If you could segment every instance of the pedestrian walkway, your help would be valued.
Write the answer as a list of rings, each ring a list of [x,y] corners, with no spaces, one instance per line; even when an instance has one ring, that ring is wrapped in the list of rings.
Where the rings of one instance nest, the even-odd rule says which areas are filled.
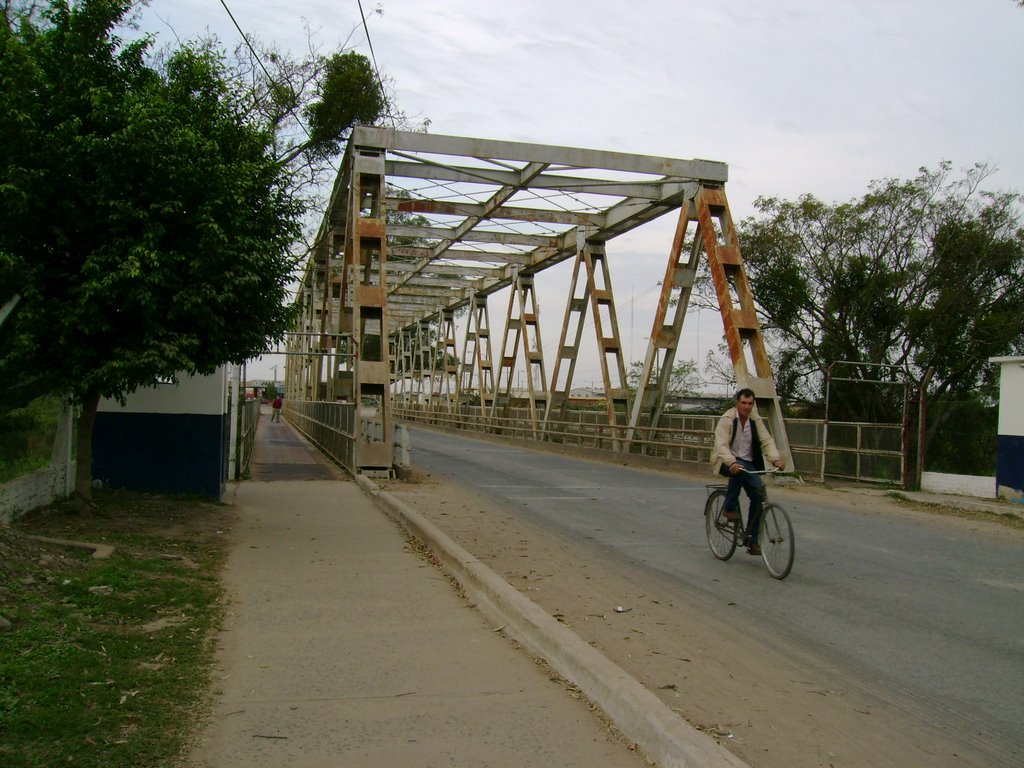
[[[336,480],[347,479],[347,475],[328,461],[321,453],[304,439],[286,421],[270,421],[270,411],[265,408],[257,427],[257,439],[253,457],[250,463],[251,479],[263,481],[286,480]]]
[[[272,423],[265,417],[259,425],[252,480],[238,484],[233,498],[239,513],[225,577],[230,600],[214,681],[215,695],[211,720],[191,756],[195,768],[249,768],[295,766],[306,768],[453,766],[465,767],[644,766],[644,758],[614,737],[588,706],[469,606],[441,570],[416,551],[399,528],[348,478],[321,458],[287,423]]]

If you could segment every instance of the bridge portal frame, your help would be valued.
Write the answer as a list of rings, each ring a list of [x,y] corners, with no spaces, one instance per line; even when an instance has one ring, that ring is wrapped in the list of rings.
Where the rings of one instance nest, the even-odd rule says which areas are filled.
[[[320,334],[287,360],[292,399],[349,399],[359,406],[354,472],[386,471],[391,465],[391,409],[395,386],[401,399],[423,399],[447,409],[475,401],[499,409],[512,403],[511,375],[502,356],[492,367],[486,299],[511,287],[505,334],[522,332],[526,323],[539,344],[539,310],[533,288],[539,273],[568,259],[577,259],[574,287],[567,299],[556,364],[566,375],[548,376],[540,349],[523,344],[535,434],[542,435],[548,414],[567,400],[587,310],[593,312],[611,425],[621,429],[624,450],[635,427],[657,424],[701,253],[707,255],[738,384],[751,387],[787,459],[789,449],[768,358],[724,191],[729,169],[721,162],[429,134],[363,126],[354,128],[298,293],[302,331]],[[677,209],[680,215],[639,387],[631,396],[625,383],[606,249],[608,241]],[[457,371],[441,370],[409,351],[399,364],[391,365],[391,350],[407,350],[412,338],[421,351],[459,365]],[[454,317],[468,308],[470,319],[462,355],[455,342]],[[419,377],[417,393],[403,384]],[[435,389],[433,377],[446,382]]]

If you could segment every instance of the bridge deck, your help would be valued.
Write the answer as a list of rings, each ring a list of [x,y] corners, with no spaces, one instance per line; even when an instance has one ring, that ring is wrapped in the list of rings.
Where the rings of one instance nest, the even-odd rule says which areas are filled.
[[[344,479],[344,473],[329,461],[286,421],[271,422],[271,408],[264,405],[258,425],[253,456],[249,466],[252,480],[270,481],[281,480],[327,480]]]

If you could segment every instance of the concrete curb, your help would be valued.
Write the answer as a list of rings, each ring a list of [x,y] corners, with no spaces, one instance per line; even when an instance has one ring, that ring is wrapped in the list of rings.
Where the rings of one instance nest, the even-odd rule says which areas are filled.
[[[68,540],[41,536],[28,536],[25,538],[66,547],[91,550],[93,553],[92,557],[95,559],[105,559],[110,557],[116,549],[111,545]]]
[[[383,510],[436,554],[489,619],[503,625],[506,632],[533,653],[544,658],[555,670],[580,688],[596,705],[600,706],[627,738],[636,743],[645,756],[664,768],[747,768],[747,764],[729,752],[712,738],[689,725],[652,693],[610,660],[533,603],[413,509],[383,491],[365,476],[357,475],[355,481]]]
[[[983,512],[991,514],[1024,518],[1024,505],[1004,500],[993,500],[950,494],[944,494],[932,492],[861,488],[840,487],[835,490],[839,493],[884,497],[897,497],[907,502],[962,510]]]

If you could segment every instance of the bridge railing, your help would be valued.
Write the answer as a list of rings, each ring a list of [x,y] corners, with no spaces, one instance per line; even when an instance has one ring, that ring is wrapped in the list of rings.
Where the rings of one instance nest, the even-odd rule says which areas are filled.
[[[640,427],[634,429],[632,437],[628,436],[629,428],[624,425],[609,425],[603,413],[588,411],[569,412],[569,418],[562,420],[550,420],[542,428],[533,422],[528,409],[512,409],[508,416],[496,416],[485,413],[481,407],[467,406],[461,411],[434,410],[414,405],[396,406],[393,411],[395,419],[433,425],[458,430],[466,430],[526,440],[536,440],[600,450],[616,450],[662,458],[695,462],[708,462],[713,448],[713,417],[686,417],[691,423],[680,423],[656,428]],[[709,430],[705,425],[705,421],[711,425]]]
[[[830,421],[822,426],[824,447],[822,476],[868,482],[889,482],[905,486],[907,481],[907,470],[905,458],[907,450],[907,431],[899,424],[878,424]]]
[[[291,400],[286,402],[283,410],[285,418],[323,452],[351,473],[357,472],[357,439],[356,406],[351,403]]]
[[[260,399],[253,399],[245,402],[242,406],[239,425],[240,439],[240,460],[237,465],[235,480],[245,476],[249,469],[255,445],[256,436],[260,415]]]
[[[714,428],[719,416],[700,414],[664,414],[658,427],[635,427],[630,437],[628,426],[608,424],[605,413],[596,411],[569,411],[565,419],[549,421],[543,426],[533,423],[528,409],[510,409],[506,416],[491,415],[479,406],[463,406],[459,409],[446,409],[414,404],[396,404],[393,412],[396,420],[428,424],[454,430],[465,430],[525,440],[534,440],[593,449],[622,452],[698,465],[710,463],[714,445]],[[904,428],[898,424],[874,424],[803,419],[785,419],[795,471],[806,477],[823,481],[828,477],[867,482],[904,484]]]
[[[628,454],[696,465],[708,465],[714,448],[714,428],[719,416],[702,414],[664,414],[658,427],[642,426],[629,430],[628,426],[608,424],[604,411],[568,411],[564,418],[541,425],[534,422],[528,409],[510,409],[506,415],[494,416],[481,407],[464,405],[457,409],[395,403],[392,413],[396,421],[427,424],[447,429],[471,431],[516,439]],[[818,479],[835,478],[865,482],[905,484],[905,432],[900,424],[873,424],[802,419],[785,419],[795,471],[806,477]],[[290,400],[285,406],[285,417],[314,444],[351,473],[359,472],[357,412],[353,403]]]

